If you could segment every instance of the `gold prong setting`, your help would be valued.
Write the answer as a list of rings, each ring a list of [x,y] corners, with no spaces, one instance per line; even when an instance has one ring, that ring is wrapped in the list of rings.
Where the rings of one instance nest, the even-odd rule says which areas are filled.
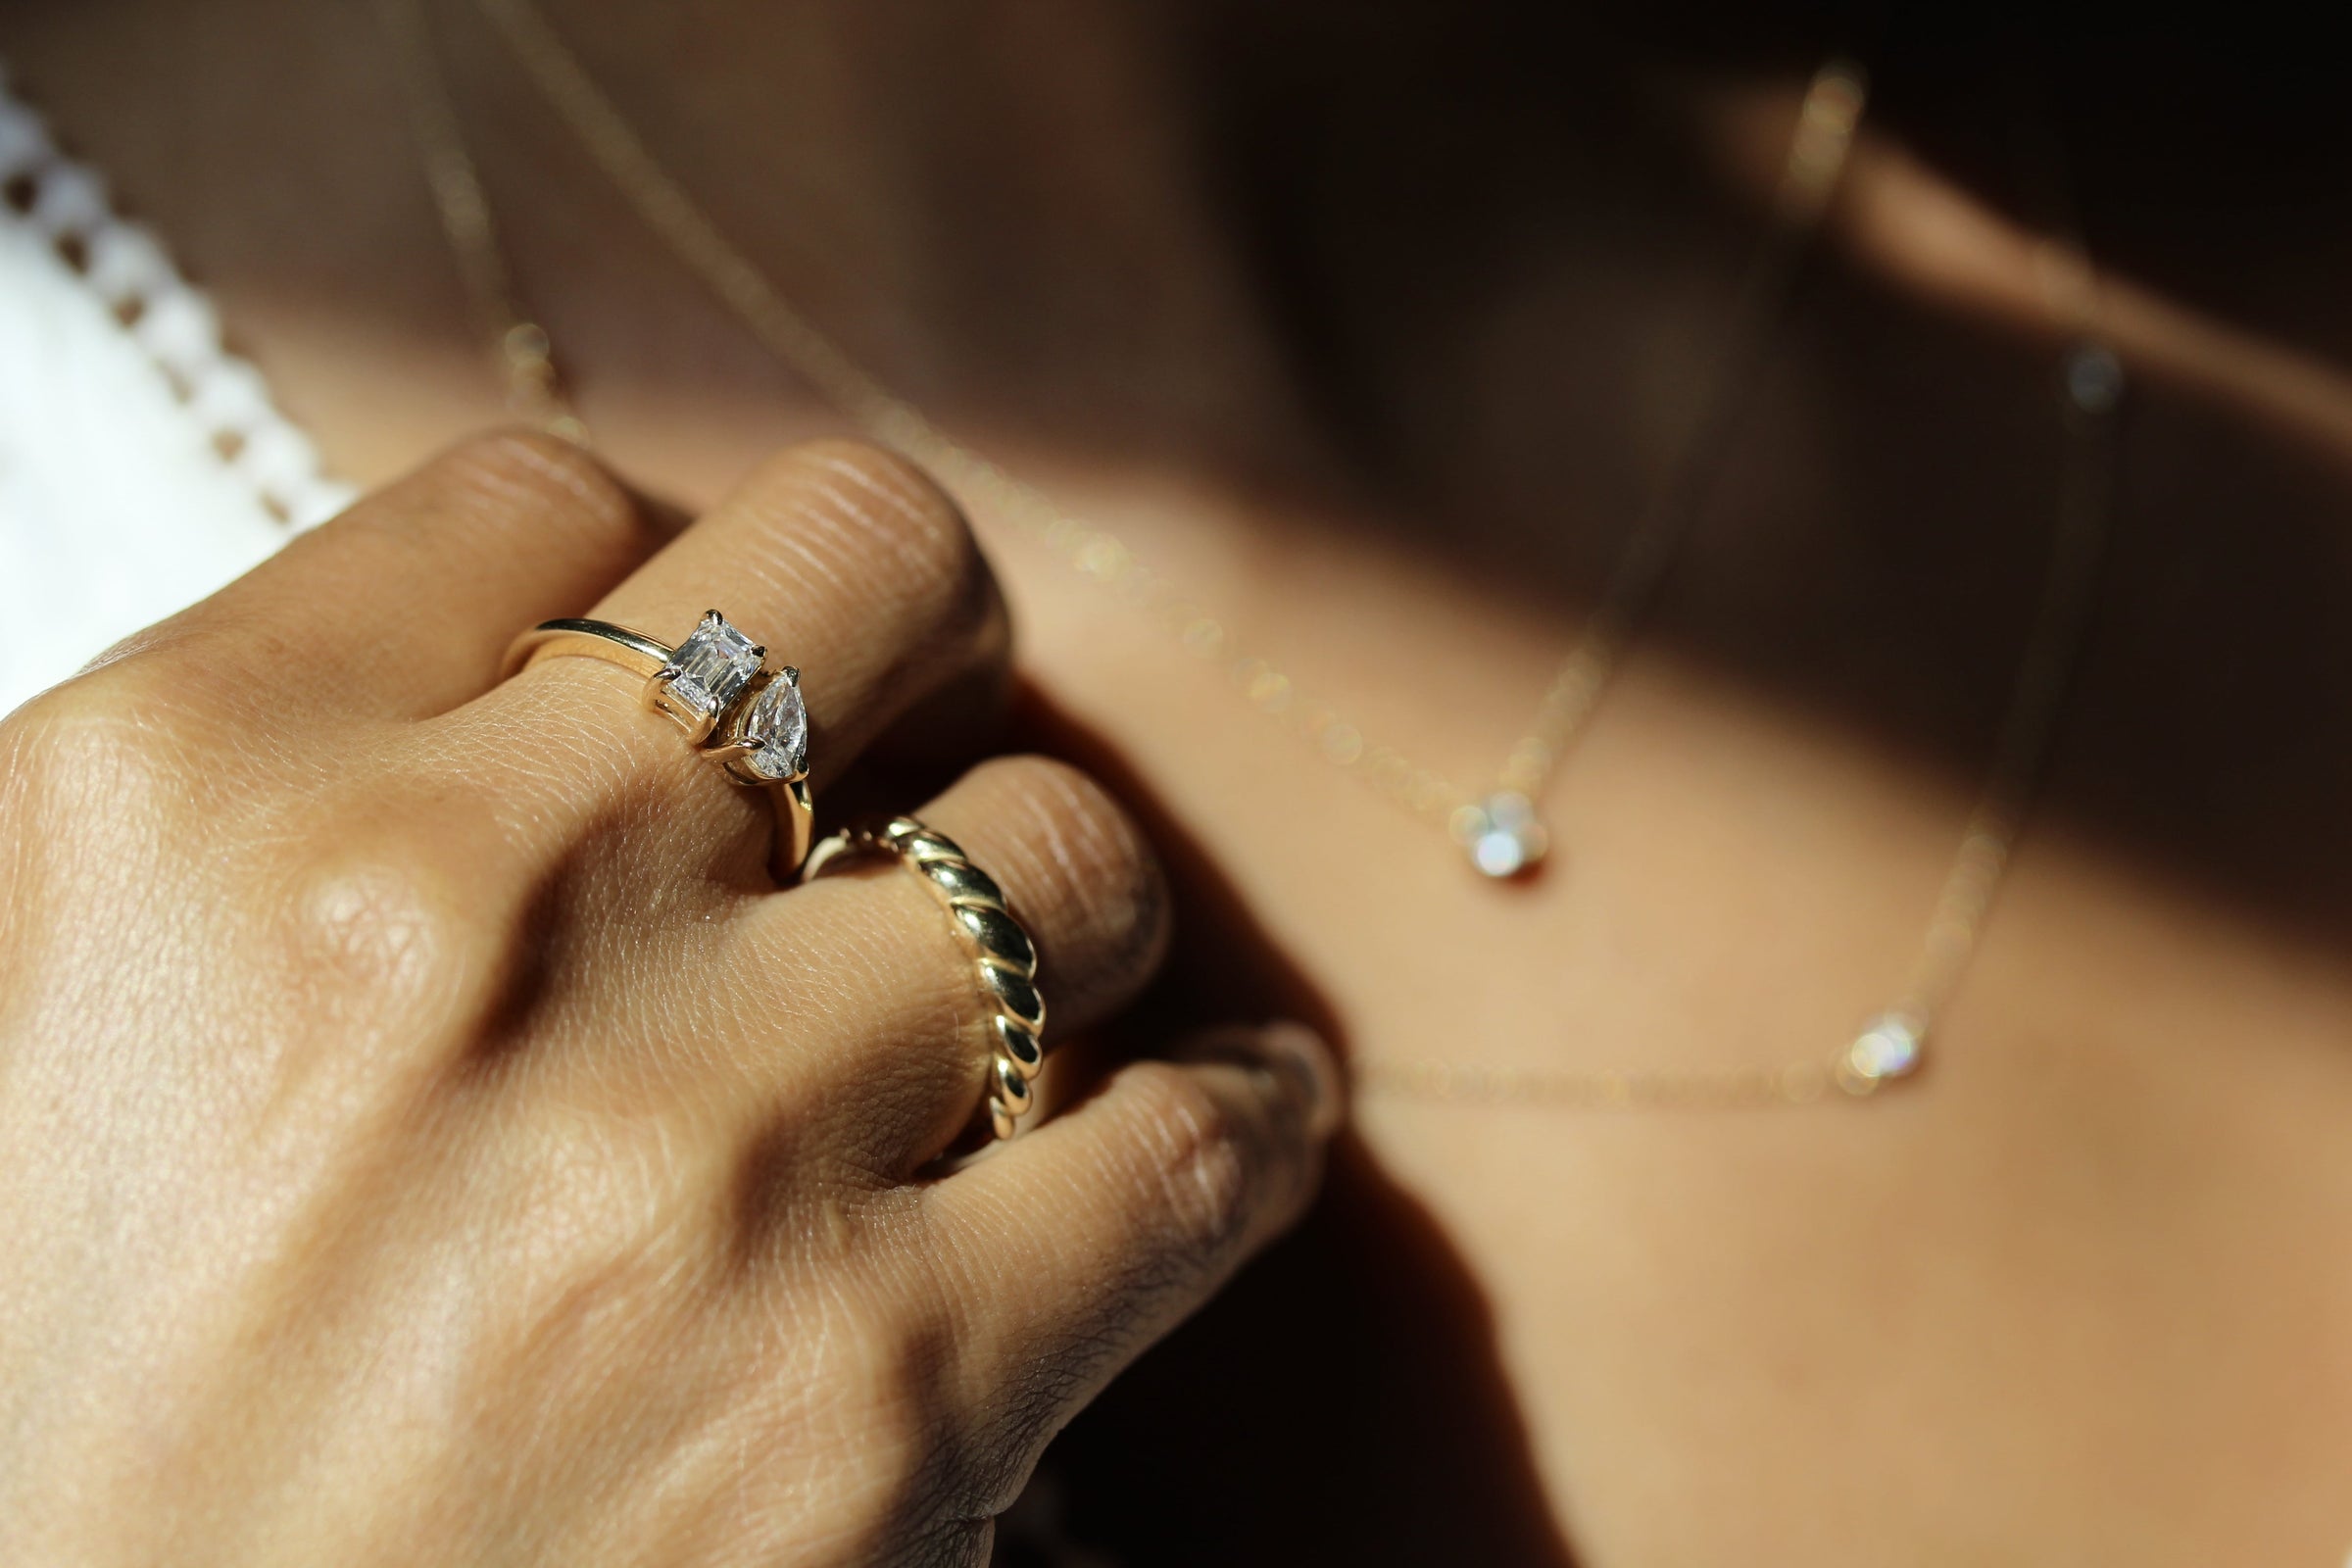
[[[511,644],[504,669],[509,677],[543,659],[565,656],[594,658],[628,669],[645,678],[644,705],[676,722],[702,757],[722,766],[734,783],[768,789],[778,807],[780,827],[772,866],[780,882],[797,873],[808,851],[813,817],[808,779],[808,720],[797,667],[766,668],[766,651],[712,609],[675,649],[640,632],[598,619],[564,618],[541,622]]]

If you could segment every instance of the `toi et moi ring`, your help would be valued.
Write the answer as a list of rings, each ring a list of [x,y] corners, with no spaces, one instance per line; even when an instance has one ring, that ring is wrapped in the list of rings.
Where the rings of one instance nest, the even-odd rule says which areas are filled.
[[[501,678],[511,677],[546,657],[584,657],[604,660],[646,677],[645,705],[672,718],[703,757],[720,763],[737,783],[768,789],[777,804],[779,830],[772,868],[779,881],[788,880],[808,857],[814,815],[808,781],[808,725],[797,667],[766,668],[765,652],[713,609],[675,649],[644,634],[611,622],[585,618],[552,619],[525,632],[509,647]]]
[[[1014,1138],[1035,1102],[1032,1083],[1044,1066],[1045,1005],[1036,986],[1038,958],[1030,934],[1010,911],[1002,889],[951,840],[908,815],[858,822],[824,839],[810,854],[802,874],[805,883],[860,859],[887,854],[914,874],[947,909],[973,956],[979,992],[989,1006],[990,1061],[986,1077],[986,1094],[992,1129],[999,1141]]]

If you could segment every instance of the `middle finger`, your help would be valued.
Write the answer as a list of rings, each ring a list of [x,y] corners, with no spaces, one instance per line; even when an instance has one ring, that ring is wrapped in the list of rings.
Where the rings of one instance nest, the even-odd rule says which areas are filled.
[[[779,896],[745,901],[704,945],[706,967],[692,986],[664,990],[657,1011],[704,1045],[704,1089],[724,1085],[752,1127],[784,1115],[814,1148],[844,1152],[859,1167],[901,1175],[938,1153],[979,1104],[996,1038],[969,941],[913,873],[885,858]],[[1156,858],[1129,815],[1097,784],[1073,768],[1039,757],[1012,757],[982,762],[916,813],[927,827],[952,839],[996,884],[1034,948],[1038,989],[1049,1002],[1048,1047],[1113,1015],[1152,975],[1170,930],[1167,896]]]
[[[1004,663],[1006,648],[1002,598],[961,515],[938,486],[896,456],[855,443],[828,440],[791,449],[764,464],[729,497],[631,575],[588,613],[676,647],[711,608],[768,650],[768,666],[797,665],[808,712],[810,767],[816,786],[839,773],[866,743],[928,694]],[[543,658],[452,720],[544,781],[533,799],[553,793],[558,808],[542,814],[567,832],[590,820],[657,814],[668,830],[746,850],[765,832],[763,793],[735,787],[666,717],[645,710],[645,676],[596,658]]]

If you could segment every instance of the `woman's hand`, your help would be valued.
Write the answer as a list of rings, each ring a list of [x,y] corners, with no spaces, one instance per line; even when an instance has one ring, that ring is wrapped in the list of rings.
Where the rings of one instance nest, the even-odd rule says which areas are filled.
[[[1141,1063],[1021,1141],[942,1180],[914,1179],[973,1110],[987,1053],[968,956],[911,876],[841,877],[779,893],[763,872],[772,824],[762,795],[733,786],[639,702],[640,679],[593,659],[552,659],[493,685],[507,641],[538,619],[589,611],[675,642],[712,605],[805,671],[819,787],[893,718],[1000,657],[995,589],[953,506],[904,464],[847,444],[792,451],[674,541],[593,462],[556,442],[503,436],[445,457],[0,726],[0,1562],[32,1564],[975,1562],[1048,1437],[1303,1204],[1335,1104],[1321,1048],[1286,1030],[1232,1037],[1192,1064]],[[1163,942],[1164,902],[1145,845],[1102,791],[1066,767],[1027,758],[986,763],[919,811],[998,877],[1038,940],[1057,1031],[1102,1017],[1144,981]]]

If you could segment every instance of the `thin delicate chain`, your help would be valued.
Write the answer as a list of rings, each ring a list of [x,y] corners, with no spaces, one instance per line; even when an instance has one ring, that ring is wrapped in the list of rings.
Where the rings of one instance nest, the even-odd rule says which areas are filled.
[[[401,74],[416,137],[422,152],[437,215],[460,268],[468,302],[497,349],[508,386],[508,405],[514,415],[580,446],[590,444],[590,432],[570,401],[556,366],[549,333],[523,310],[504,246],[500,242],[487,195],[432,50],[432,39],[416,0],[377,0],[377,11]]]
[[[854,424],[928,468],[982,514],[1017,527],[1201,661],[1220,667],[1241,699],[1374,792],[1468,846],[1481,868],[1501,875],[1541,857],[1545,843],[1532,806],[1592,712],[1701,500],[1742,385],[1788,293],[1794,269],[1841,175],[1867,93],[1859,68],[1835,60],[1816,74],[1805,96],[1774,203],[1771,226],[1735,298],[1724,355],[1670,466],[1621,551],[1598,605],[1542,701],[1528,733],[1512,746],[1494,789],[1482,796],[1375,737],[1265,657],[1242,646],[1227,622],[1144,562],[1113,532],[1065,514],[1047,495],[940,432],[921,412],[894,394],[783,297],[649,148],[530,0],[477,0],[538,89],[643,220],[763,345]],[[486,220],[445,223],[479,296],[511,299],[504,262],[485,263],[498,244]],[[471,191],[457,207],[487,211],[469,162],[454,144],[454,118],[439,114],[453,134],[421,137],[436,183]],[[405,31],[416,34],[416,0],[379,0],[412,16]]]
[[[1682,447],[1621,550],[1596,609],[1547,690],[1529,733],[1512,748],[1494,795],[1482,800],[1366,734],[1263,658],[1236,650],[1224,622],[1142,562],[1116,535],[1064,514],[1042,493],[942,434],[787,302],[657,160],[529,0],[477,0],[547,99],[646,222],[760,340],[855,424],[924,466],[988,514],[1013,523],[1204,661],[1221,664],[1246,701],[1384,796],[1473,846],[1500,821],[1498,801],[1526,809],[1587,721],[1673,561],[1799,262],[1845,169],[1867,94],[1859,68],[1834,60],[1811,78],[1774,203],[1773,227],[1740,287],[1724,353]],[[1451,1102],[1668,1107],[1806,1103],[1834,1087],[1860,1098],[1916,1070],[1931,1028],[1965,972],[2047,756],[2086,624],[2112,513],[2114,414],[2125,384],[2120,362],[2096,335],[2095,280],[2080,253],[2053,249],[2046,278],[2056,316],[2077,333],[2060,388],[2067,445],[2042,593],[1985,779],[1934,905],[1924,942],[1896,1001],[1834,1054],[1761,1066],[1559,1070],[1430,1059],[1358,1060],[1358,1089]],[[417,129],[444,224],[479,309],[498,333],[518,406],[573,440],[587,438],[555,374],[545,335],[520,310],[476,169],[466,151],[416,0],[378,0],[410,81]]]
[[[2115,409],[2124,387],[2122,368],[2110,348],[2086,340],[2072,351],[2064,367],[2061,410],[2069,438],[2045,585],[1984,786],[1933,911],[1928,933],[1897,1009],[1926,1021],[1933,1018],[1958,986],[2038,784],[2087,627],[2097,578],[2111,529],[2115,461]]]
[[[1916,1070],[1933,1027],[1968,967],[2049,753],[2085,633],[2112,521],[2116,411],[2126,384],[2120,361],[2095,335],[2090,274],[2077,254],[2061,262],[2079,285],[2066,318],[2082,335],[2063,362],[2059,403],[2066,438],[2048,563],[2039,600],[1990,762],[1952,862],[1935,899],[1927,931],[1898,998],[1852,1041],[1829,1056],[1756,1067],[1560,1069],[1430,1059],[1360,1059],[1350,1066],[1359,1090],[1439,1102],[1579,1107],[1689,1108],[1807,1102],[1834,1087],[1863,1097]]]
[[[1740,390],[1750,384],[1802,258],[1844,171],[1867,98],[1865,77],[1857,65],[1835,59],[1817,70],[1805,93],[1774,203],[1772,229],[1740,285],[1725,351],[1713,368],[1713,382],[1696,402],[1697,415],[1683,443],[1684,456],[1652,490],[1635,528],[1620,551],[1596,609],[1543,698],[1532,729],[1513,748],[1498,780],[1501,789],[1531,800],[1539,797],[1564,753],[1587,722],[1665,577],[1699,507],[1740,408]]]

